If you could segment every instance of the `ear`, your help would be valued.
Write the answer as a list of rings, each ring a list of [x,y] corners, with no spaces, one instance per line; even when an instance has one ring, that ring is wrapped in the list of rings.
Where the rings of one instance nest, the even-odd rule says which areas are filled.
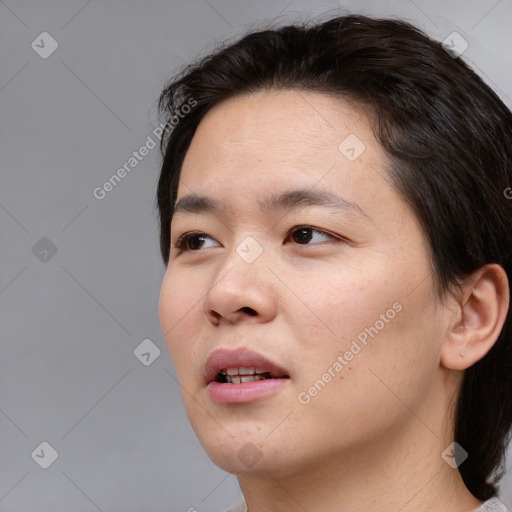
[[[457,306],[453,315],[441,353],[441,362],[445,367],[455,370],[463,370],[471,366],[485,356],[495,343],[500,334],[507,316],[509,305],[509,285],[507,275],[504,269],[498,264],[488,264],[475,271],[464,285],[457,301]]]

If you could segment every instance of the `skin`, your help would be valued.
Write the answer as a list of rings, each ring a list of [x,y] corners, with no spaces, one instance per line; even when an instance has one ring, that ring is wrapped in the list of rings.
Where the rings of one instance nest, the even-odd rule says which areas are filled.
[[[320,93],[291,91],[254,93],[226,100],[209,111],[200,123],[184,161],[178,191],[178,199],[190,193],[212,197],[225,203],[225,210],[215,214],[175,214],[171,226],[172,245],[184,232],[199,231],[209,235],[186,252],[172,247],[160,294],[160,321],[181,388],[184,404],[193,428],[209,457],[223,470],[236,474],[250,512],[313,510],[349,512],[470,511],[482,503],[470,494],[458,473],[440,455],[453,440],[451,413],[464,369],[485,355],[497,338],[506,316],[508,286],[504,270],[495,264],[481,269],[460,293],[441,300],[435,293],[429,246],[414,215],[392,187],[385,172],[386,156],[373,135],[368,117],[352,105]],[[211,401],[201,375],[208,355],[219,347],[249,347],[287,369],[290,378],[279,392],[246,404],[218,404]],[[293,188],[328,189],[358,205],[370,219],[356,213],[314,206],[292,211],[261,213],[256,201]],[[304,406],[297,395],[309,389],[365,329],[372,326],[397,302],[402,308],[323,389]],[[250,264],[239,256],[235,248],[249,235],[263,247],[263,253]],[[337,147],[351,133],[365,144],[365,150],[352,162]],[[236,455],[250,441],[261,457],[252,467]],[[322,231],[306,242],[290,234],[292,228],[306,225]]]

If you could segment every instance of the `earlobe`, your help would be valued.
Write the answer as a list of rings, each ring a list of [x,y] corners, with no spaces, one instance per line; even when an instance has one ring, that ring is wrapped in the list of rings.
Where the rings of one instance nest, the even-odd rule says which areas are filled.
[[[509,307],[509,284],[505,270],[499,264],[488,264],[475,271],[462,288],[457,313],[453,315],[453,319],[442,347],[441,358],[441,364],[449,369],[458,370],[463,370],[471,366],[484,357],[494,345],[500,334],[506,318]]]

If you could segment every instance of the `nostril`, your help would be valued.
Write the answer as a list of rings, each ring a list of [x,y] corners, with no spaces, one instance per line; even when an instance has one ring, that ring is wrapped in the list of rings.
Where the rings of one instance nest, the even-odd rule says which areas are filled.
[[[242,310],[252,316],[258,315],[257,314],[257,312],[251,308],[249,307],[243,307]]]
[[[213,325],[218,325],[220,315],[217,313],[213,311],[212,311],[210,316],[212,317],[210,319],[204,312],[204,317],[208,323],[212,324]]]

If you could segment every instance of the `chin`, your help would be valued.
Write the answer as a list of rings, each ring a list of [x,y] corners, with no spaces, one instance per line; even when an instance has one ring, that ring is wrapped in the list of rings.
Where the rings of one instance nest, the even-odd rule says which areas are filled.
[[[281,439],[279,448],[256,435],[248,435],[232,438],[227,434],[222,440],[209,438],[207,439],[199,437],[199,441],[208,456],[216,466],[231,474],[244,475],[270,474],[277,478],[292,474],[297,469],[296,462],[290,456],[290,450],[285,448]]]

